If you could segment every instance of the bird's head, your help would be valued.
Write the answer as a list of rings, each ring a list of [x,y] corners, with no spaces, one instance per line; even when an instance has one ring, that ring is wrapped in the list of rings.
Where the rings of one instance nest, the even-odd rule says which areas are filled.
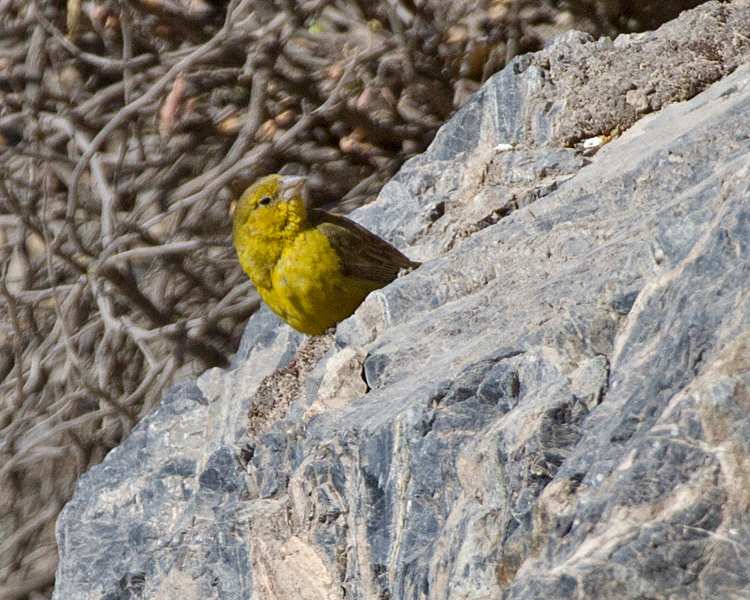
[[[281,233],[288,228],[302,226],[306,223],[307,215],[301,193],[302,187],[305,181],[305,177],[273,174],[260,179],[247,188],[240,198],[235,209],[234,218],[234,230],[236,235],[239,230],[248,228],[255,234],[274,234]]]

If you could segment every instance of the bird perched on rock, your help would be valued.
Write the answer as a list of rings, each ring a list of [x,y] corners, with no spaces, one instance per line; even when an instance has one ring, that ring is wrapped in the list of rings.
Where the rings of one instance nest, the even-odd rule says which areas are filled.
[[[279,175],[269,175],[257,181],[243,193],[235,209],[233,231],[234,243],[241,265],[270,309],[291,326],[302,333],[318,335],[352,314],[370,292],[386,285],[396,278],[401,270],[419,267],[419,263],[413,262],[387,242],[349,219],[305,206],[300,191],[305,178]]]

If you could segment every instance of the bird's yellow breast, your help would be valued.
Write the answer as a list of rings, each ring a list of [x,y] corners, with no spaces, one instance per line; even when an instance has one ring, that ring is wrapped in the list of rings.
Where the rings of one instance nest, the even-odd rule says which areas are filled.
[[[368,293],[381,286],[372,282],[343,275],[338,256],[325,236],[312,227],[301,232],[285,245],[277,262],[271,271],[271,285],[265,289],[258,289],[262,299],[277,315],[297,330],[312,335],[321,334],[341,320],[351,315]]]
[[[326,236],[308,224],[300,223],[299,227],[281,227],[282,222],[288,224],[293,215],[286,214],[290,205],[280,205],[272,210],[258,212],[257,217],[234,233],[240,264],[253,282],[263,301],[283,320],[299,331],[311,335],[318,335],[353,313],[369,292],[381,286],[377,283],[343,275],[339,258]]]

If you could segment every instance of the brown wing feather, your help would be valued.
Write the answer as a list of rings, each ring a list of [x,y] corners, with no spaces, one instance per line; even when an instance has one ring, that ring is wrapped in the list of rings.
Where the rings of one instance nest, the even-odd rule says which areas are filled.
[[[311,224],[327,237],[340,258],[344,276],[356,277],[380,283],[384,285],[395,279],[401,269],[416,268],[421,264],[411,261],[392,245],[356,223],[344,217],[333,215],[317,209],[308,209],[308,218]]]

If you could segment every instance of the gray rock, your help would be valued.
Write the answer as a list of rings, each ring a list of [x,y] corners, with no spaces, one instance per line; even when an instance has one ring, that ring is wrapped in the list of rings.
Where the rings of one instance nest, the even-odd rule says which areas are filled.
[[[309,367],[301,357],[286,367],[303,339],[263,309],[251,318],[232,371],[214,370],[174,388],[123,444],[81,479],[57,524],[61,556],[55,599],[274,598],[523,599],[584,598],[750,598],[750,440],[750,66],[750,3],[702,5],[656,32],[609,42],[569,34],[535,55],[520,57],[491,81],[445,126],[428,152],[407,164],[376,201],[354,216],[426,264],[370,296],[356,313],[337,327],[335,347]],[[611,133],[615,122],[630,128],[591,157],[564,145],[590,135]],[[285,419],[266,418],[256,410],[261,395],[274,414],[287,406]],[[687,51],[716,58],[688,69]],[[651,81],[654,91],[639,95],[643,81]],[[337,385],[348,392],[332,400]]]

